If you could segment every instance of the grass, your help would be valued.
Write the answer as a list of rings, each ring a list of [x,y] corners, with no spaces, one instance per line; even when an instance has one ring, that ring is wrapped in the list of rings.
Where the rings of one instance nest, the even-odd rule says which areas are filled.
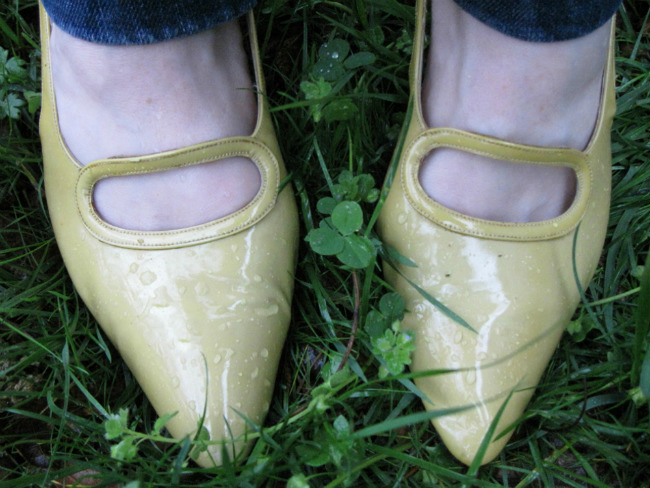
[[[140,389],[77,295],[64,269],[47,219],[37,127],[39,59],[36,3],[16,0],[0,5],[0,45],[8,54],[1,64],[0,101],[16,116],[0,118],[0,487],[91,485],[133,486],[448,487],[455,486],[650,487],[650,430],[648,400],[639,389],[648,346],[647,285],[641,290],[650,240],[650,25],[648,0],[626,1],[618,16],[617,49],[618,110],[613,129],[613,192],[608,238],[596,276],[586,292],[590,305],[579,308],[511,442],[494,463],[470,470],[451,457],[430,425],[406,372],[399,375],[381,368],[401,366],[398,341],[383,357],[365,323],[392,320],[389,290],[382,278],[380,260],[372,254],[370,264],[352,271],[335,257],[318,255],[302,242],[292,323],[267,421],[253,452],[243,464],[203,471],[187,460],[190,440],[173,443],[156,433],[156,416]],[[257,13],[270,98],[299,203],[303,236],[316,227],[324,215],[317,211],[318,201],[339,190],[343,171],[373,176],[377,186],[382,182],[398,138],[408,99],[407,68],[413,28],[412,4],[395,0],[358,0],[354,2],[264,0]],[[105,420],[122,409],[127,409],[129,433],[140,449],[131,462],[120,462],[110,456],[119,439],[106,439]],[[352,54],[365,53],[320,84],[322,45],[333,40],[347,44]],[[376,205],[371,196],[358,199],[365,223],[370,222]],[[338,373],[357,317],[360,325],[345,368]],[[365,236],[377,238],[370,227]]]

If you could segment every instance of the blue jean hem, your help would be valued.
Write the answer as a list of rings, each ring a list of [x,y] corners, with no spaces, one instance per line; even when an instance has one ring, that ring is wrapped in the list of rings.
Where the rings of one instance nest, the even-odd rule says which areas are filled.
[[[459,7],[486,25],[508,36],[526,41],[537,42],[554,42],[574,39],[587,35],[603,25],[613,16],[623,0],[552,0],[454,0]]]
[[[161,0],[153,2],[144,0],[42,0],[43,5],[53,23],[72,36],[91,42],[110,45],[138,45],[154,43],[191,35],[216,27],[241,16],[255,6],[258,0],[213,0],[209,2],[186,0]]]

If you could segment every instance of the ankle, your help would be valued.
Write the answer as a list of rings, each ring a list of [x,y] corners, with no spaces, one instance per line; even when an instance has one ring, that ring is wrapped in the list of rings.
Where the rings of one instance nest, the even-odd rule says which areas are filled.
[[[61,131],[69,148],[82,165],[106,157],[155,153],[215,139],[252,134],[256,119],[256,102],[248,69],[247,59],[237,23],[233,22],[193,36],[144,46],[112,46],[100,45],[77,39],[54,27],[51,41],[52,71]]]
[[[230,22],[219,27],[182,38],[152,44],[123,46],[98,44],[75,38],[53,25],[51,36],[51,47],[52,65],[60,80],[54,80],[56,86],[58,81],[74,83],[76,90],[81,89],[84,93],[111,105],[118,104],[132,104],[142,98],[142,94],[150,91],[158,85],[171,85],[184,77],[189,85],[190,79],[197,85],[187,87],[198,90],[207,88],[208,80],[213,78],[216,71],[227,71],[229,80],[239,81],[237,88],[251,88],[250,78],[247,69],[246,56],[242,44],[242,37],[236,22]]]
[[[524,144],[584,148],[589,138],[597,115],[601,84],[609,39],[609,25],[605,25],[587,36],[569,41],[545,43],[523,41],[504,35],[480,22],[462,10],[451,0],[434,0],[432,11],[432,39],[423,91],[423,106],[427,123],[431,126],[449,126],[493,136]]]

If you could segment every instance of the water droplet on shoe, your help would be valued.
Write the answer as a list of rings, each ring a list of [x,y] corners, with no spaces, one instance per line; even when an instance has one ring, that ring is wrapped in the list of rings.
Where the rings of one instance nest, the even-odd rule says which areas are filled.
[[[277,304],[272,304],[268,307],[264,308],[258,308],[255,310],[257,314],[264,317],[267,317],[278,314],[279,308]]]
[[[398,217],[398,223],[400,224],[404,224],[406,222],[407,218],[406,214],[400,214]]]
[[[180,385],[180,380],[177,376],[173,376],[171,380],[171,384],[172,388],[178,388]]]
[[[201,296],[205,296],[208,292],[208,287],[203,281],[199,281],[195,286],[195,291],[197,295]]]
[[[255,379],[258,376],[259,372],[259,368],[255,368],[251,374],[251,379]]]
[[[454,337],[454,341],[456,344],[460,344],[462,342],[463,338],[463,332],[460,330],[459,330],[455,333]]]
[[[260,351],[260,356],[264,358],[267,358],[269,354],[269,353],[268,349],[265,348]]]
[[[154,294],[153,305],[157,307],[167,307],[172,301],[165,287],[160,287],[155,290]]]
[[[477,379],[477,375],[475,370],[471,370],[466,373],[465,378],[465,382],[469,385],[475,384]]]
[[[154,272],[148,271],[144,271],[140,276],[140,280],[142,284],[146,286],[151,284],[156,281],[157,277]]]

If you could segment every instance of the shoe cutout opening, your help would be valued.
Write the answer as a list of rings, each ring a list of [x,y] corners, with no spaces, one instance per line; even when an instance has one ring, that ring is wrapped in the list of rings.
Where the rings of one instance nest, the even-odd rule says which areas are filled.
[[[242,157],[234,157],[192,166],[144,174],[117,176],[105,178],[97,182],[93,189],[93,206],[100,217],[109,224],[119,228],[135,231],[171,231],[201,225],[230,215],[243,208],[254,199],[260,190],[262,181],[259,169],[252,160]]]
[[[459,213],[484,220],[512,223],[538,222],[555,218],[566,212],[575,199],[577,190],[577,176],[573,169],[559,165],[530,164],[519,162],[504,161],[455,149],[442,147],[435,149],[426,155],[421,164],[418,175],[420,183],[427,195],[438,203]]]

